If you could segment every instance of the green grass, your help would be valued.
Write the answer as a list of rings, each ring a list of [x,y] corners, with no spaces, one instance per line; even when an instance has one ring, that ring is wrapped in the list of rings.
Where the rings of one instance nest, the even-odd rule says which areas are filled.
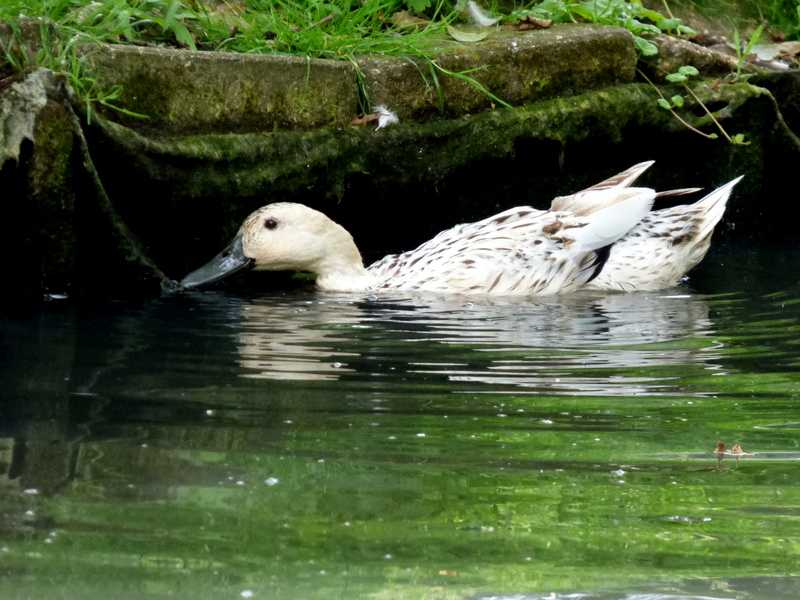
[[[20,33],[14,23],[19,16],[40,18],[57,25],[58,37],[51,36],[53,29],[42,25],[42,35],[46,42],[43,50],[33,59],[28,53],[13,50],[13,43],[0,51],[0,64],[5,63],[4,71],[21,71],[32,62],[66,74],[78,95],[90,107],[96,101],[110,106],[122,90],[117,88],[101,89],[85,71],[76,54],[77,46],[89,43],[141,44],[202,50],[263,54],[276,53],[353,61],[357,54],[382,54],[432,58],[449,43],[444,32],[454,13],[451,5],[441,2],[429,9],[433,25],[423,30],[412,29],[401,32],[391,24],[388,17],[404,7],[404,3],[393,0],[380,0],[363,3],[353,0],[338,0],[334,2],[249,0],[246,4],[234,3],[167,0],[109,0],[92,3],[74,0],[13,0],[0,6],[0,19],[12,24],[14,38],[19,39]]]
[[[0,7],[0,20],[12,22],[21,15],[40,18],[56,24],[59,35],[35,58],[8,48],[0,48],[0,66],[5,63],[5,70],[20,71],[32,62],[66,73],[78,94],[89,106],[94,102],[112,103],[120,89],[103,90],[85,72],[76,57],[76,46],[88,43],[142,44],[203,50],[259,54],[283,54],[354,61],[356,55],[380,54],[427,60],[430,68],[420,70],[435,86],[439,77],[459,77],[479,86],[467,73],[445,72],[435,61],[436,55],[455,41],[448,35],[448,26],[464,18],[456,1],[446,0],[249,0],[107,0],[90,3],[85,0],[6,0]],[[692,31],[671,15],[666,2],[664,14],[643,6],[640,0],[541,0],[499,5],[498,0],[479,2],[491,15],[505,12],[504,21],[514,21],[527,16],[552,19],[556,22],[585,21],[628,28],[634,35],[636,46],[643,56],[654,54],[658,50],[649,36],[663,32],[678,35],[691,35]],[[758,8],[762,19],[782,19],[777,27],[788,34],[798,35],[799,0],[742,0],[743,5]],[[392,24],[392,15],[402,10],[414,12],[430,21],[427,28],[399,27]],[[792,7],[796,8],[793,21],[784,19]]]
[[[66,44],[92,42],[139,43],[207,50],[265,54],[277,53],[329,58],[349,59],[356,54],[382,54],[412,56],[432,56],[448,42],[447,27],[462,16],[457,3],[450,0],[329,0],[107,0],[91,3],[81,0],[9,0],[0,5],[0,20],[14,20],[20,15],[46,18],[59,25]],[[639,49],[647,55],[652,49],[646,39],[648,34],[663,32],[679,35],[690,35],[692,31],[671,15],[669,3],[665,2],[663,12],[644,7],[640,0],[538,0],[531,2],[504,3],[500,10],[497,0],[479,2],[489,13],[506,13],[506,21],[529,15],[561,22],[581,20],[627,28],[637,36]],[[763,24],[767,31],[779,31],[789,39],[800,34],[800,0],[742,0],[732,4],[725,0],[700,0],[696,5],[703,11],[738,15],[756,25]],[[430,26],[422,30],[392,25],[391,16],[405,9],[430,20]]]
[[[198,49],[250,53],[279,53],[318,57],[348,59],[357,54],[382,54],[412,56],[431,56],[452,40],[447,34],[447,26],[464,16],[455,2],[443,0],[371,0],[367,3],[356,0],[254,0],[221,2],[217,0],[108,0],[92,3],[81,0],[12,0],[0,6],[0,20],[11,20],[21,15],[46,18],[59,25],[66,43],[104,42],[119,43],[141,43]],[[643,7],[640,1],[604,0],[545,0],[515,4],[506,21],[530,14],[560,22],[581,20],[626,27],[637,35],[662,31],[686,33],[679,21]],[[426,29],[393,26],[391,17],[400,10],[415,10],[431,22]],[[484,6],[489,13],[500,14],[496,1]]]
[[[21,15],[45,18],[57,23],[64,33],[64,38],[76,42],[140,43],[196,49],[253,53],[284,53],[318,57],[345,58],[355,53],[424,54],[430,49],[429,40],[442,34],[454,13],[450,3],[440,2],[428,9],[434,25],[424,31],[408,30],[403,35],[388,21],[391,15],[404,8],[405,4],[394,0],[379,0],[362,3],[356,0],[337,0],[333,2],[277,0],[249,0],[245,3],[234,2],[162,0],[109,0],[99,3],[71,0],[19,0],[5,3],[0,8],[0,19],[9,20]]]
[[[800,40],[800,0],[670,0],[669,4],[678,10],[682,7],[692,7],[712,21],[728,24],[729,36],[732,40],[734,27],[747,36],[761,26],[766,36],[777,42],[785,40]]]

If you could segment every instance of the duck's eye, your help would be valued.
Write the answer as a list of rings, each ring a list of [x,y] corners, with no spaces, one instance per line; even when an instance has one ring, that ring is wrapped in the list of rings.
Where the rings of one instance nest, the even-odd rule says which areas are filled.
[[[265,229],[273,230],[278,226],[278,222],[274,219],[270,218],[266,220],[265,219],[264,225]]]

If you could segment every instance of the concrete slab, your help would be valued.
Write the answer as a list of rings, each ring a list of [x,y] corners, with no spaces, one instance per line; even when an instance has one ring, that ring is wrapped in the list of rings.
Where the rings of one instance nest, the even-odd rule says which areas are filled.
[[[88,45],[81,48],[90,72],[103,86],[122,85],[123,95],[114,103],[127,110],[148,115],[147,121],[106,110],[103,115],[137,130],[158,136],[210,133],[236,133],[290,129],[306,130],[333,124],[346,125],[359,113],[359,97],[368,106],[385,104],[404,118],[423,120],[439,117],[458,117],[498,106],[492,95],[513,106],[631,82],[635,77],[636,55],[631,34],[623,28],[574,24],[556,26],[545,30],[522,32],[495,30],[486,40],[473,44],[454,44],[431,61],[383,56],[362,57],[356,61],[363,77],[360,86],[355,66],[349,62],[278,55],[257,56],[118,45]],[[447,73],[468,73],[475,83]]]
[[[475,85],[444,72],[465,72],[483,88],[510,105],[515,106],[556,97],[567,96],[634,81],[637,58],[632,34],[624,29],[597,25],[567,24],[547,29],[521,32],[498,30],[485,40],[474,44],[460,45],[439,55],[435,60],[440,69],[431,66],[424,61],[370,56],[358,59],[357,63],[363,72],[365,90],[372,105],[385,105],[403,118],[424,119],[439,115],[454,117],[492,108],[498,103]]]
[[[106,116],[134,128],[160,137],[196,133],[235,133],[265,131],[280,129],[310,129],[335,123],[347,123],[353,118],[358,101],[355,68],[347,62],[278,55],[261,56],[115,45],[83,46],[82,51],[90,72],[105,86],[121,85],[124,95],[115,103],[127,110],[148,115],[147,121],[106,110]]]

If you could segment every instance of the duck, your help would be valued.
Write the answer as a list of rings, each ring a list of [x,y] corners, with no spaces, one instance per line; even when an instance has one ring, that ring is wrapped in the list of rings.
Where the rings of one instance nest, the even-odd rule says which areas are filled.
[[[554,198],[548,211],[525,206],[514,207],[477,222],[456,225],[410,251],[389,255],[366,267],[350,233],[321,212],[298,203],[276,202],[260,208],[246,218],[231,243],[208,263],[186,275],[179,284],[186,290],[208,285],[245,269],[272,271],[304,271],[316,274],[316,287],[321,290],[343,292],[424,292],[518,296],[554,295],[584,289],[615,291],[655,290],[675,286],[707,253],[714,228],[722,217],[732,189],[743,177],[736,178],[692,204],[652,211],[656,198],[697,192],[697,187],[660,192],[631,184],[655,162],[647,160],[578,193]]]

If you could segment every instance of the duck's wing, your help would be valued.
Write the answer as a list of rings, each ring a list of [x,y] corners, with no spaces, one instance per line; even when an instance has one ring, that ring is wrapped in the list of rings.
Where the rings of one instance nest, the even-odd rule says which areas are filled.
[[[507,295],[550,294],[567,290],[575,280],[586,281],[594,274],[597,256],[593,251],[565,253],[562,241],[543,233],[539,222],[540,237],[535,240],[527,238],[518,231],[529,226],[522,220],[517,223],[517,228],[501,228],[494,231],[478,230],[470,225],[453,228],[414,250],[400,254],[388,256],[368,268],[368,273],[381,281],[380,288],[432,292]]]
[[[555,198],[551,204],[551,211],[567,211],[577,214],[586,214],[596,209],[592,202],[599,196],[593,193],[610,190],[620,190],[630,187],[643,172],[653,165],[655,161],[646,161],[633,166],[626,170],[616,175],[575,194]],[[689,194],[698,191],[702,188],[683,188],[656,193],[656,198]]]
[[[613,176],[590,187],[582,191],[593,191],[630,187],[637,178],[656,162],[654,161],[646,161],[637,164]]]
[[[389,256],[368,267],[369,274],[382,282],[380,288],[444,292],[481,293],[504,295],[547,295],[566,291],[584,284],[594,276],[602,260],[597,251],[621,237],[648,212],[654,197],[652,190],[631,190],[627,198],[585,217],[521,207],[509,210],[482,221],[458,226],[441,233],[416,249],[402,254]]]
[[[551,211],[568,211],[576,214],[588,209],[591,210],[591,205],[587,205],[587,200],[597,196],[592,193],[597,192],[611,190],[620,190],[631,186],[635,180],[651,166],[653,165],[655,161],[647,161],[635,165],[618,174],[592,186],[574,194],[555,198],[552,202],[551,207]]]
[[[509,209],[479,222],[461,224],[441,232],[415,249],[399,254],[389,255],[369,266],[367,272],[381,282],[380,287],[384,289],[401,289],[446,292],[466,292],[473,291],[495,293],[513,286],[505,283],[501,286],[499,281],[493,286],[490,273],[509,275],[508,268],[525,232],[535,226],[546,212],[526,206]],[[542,256],[547,253],[543,247]]]
[[[740,181],[739,177],[712,192],[694,204],[677,206],[652,212],[644,217],[640,223],[610,247],[608,258],[602,268],[589,285],[594,288],[623,291],[660,289],[676,285],[685,274],[699,263],[707,253],[714,228],[723,215],[733,187]]]

